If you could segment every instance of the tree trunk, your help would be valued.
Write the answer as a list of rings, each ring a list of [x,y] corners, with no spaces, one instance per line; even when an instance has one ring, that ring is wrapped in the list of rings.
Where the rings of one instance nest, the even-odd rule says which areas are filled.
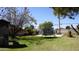
[[[60,16],[58,16],[59,22],[59,34],[61,34],[61,30],[60,23]]]
[[[79,32],[72,26],[74,25],[71,25],[72,29],[77,33],[78,36],[79,34]]]

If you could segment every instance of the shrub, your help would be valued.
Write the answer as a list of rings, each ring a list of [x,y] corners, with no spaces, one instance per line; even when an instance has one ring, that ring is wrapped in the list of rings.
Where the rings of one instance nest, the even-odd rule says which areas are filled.
[[[67,36],[69,37],[73,37],[71,30],[70,31],[71,27],[69,26],[68,26],[66,28],[68,31]]]

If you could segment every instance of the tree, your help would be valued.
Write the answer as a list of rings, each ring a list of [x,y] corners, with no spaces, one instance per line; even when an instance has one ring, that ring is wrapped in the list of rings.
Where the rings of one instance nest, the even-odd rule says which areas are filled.
[[[6,8],[2,7],[4,8],[0,8],[1,12],[1,16],[4,17],[5,17],[10,21],[11,27],[9,27],[13,30],[11,30],[12,34],[11,32],[13,38],[15,38],[16,33],[19,31],[21,31],[19,30],[26,26],[23,25],[27,25],[30,24],[35,23],[35,19],[29,15],[29,11],[28,11],[27,7],[20,8],[18,7],[19,8],[15,7],[4,7]]]
[[[44,35],[49,35],[53,34],[53,30],[52,26],[53,26],[52,22],[45,22],[41,24],[40,23],[39,27],[43,32]]]
[[[76,26],[78,31],[79,31],[79,24]]]
[[[60,22],[61,15],[62,9],[63,8],[53,8],[54,12],[54,15],[56,15],[59,21],[59,34],[61,34]]]
[[[35,29],[33,25],[29,25],[31,26],[27,26],[25,29],[28,33],[28,35],[33,35]]]
[[[60,18],[70,17],[68,18],[72,19],[76,19],[75,18],[79,13],[79,8],[77,7],[52,7],[54,14],[58,17],[59,21],[59,33],[61,33],[60,28]]]
[[[71,25],[72,29],[77,33],[78,36],[79,34],[79,32],[72,26],[74,25]]]

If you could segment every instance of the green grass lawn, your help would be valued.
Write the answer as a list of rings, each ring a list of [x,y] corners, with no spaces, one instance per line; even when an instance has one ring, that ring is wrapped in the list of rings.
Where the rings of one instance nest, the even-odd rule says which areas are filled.
[[[0,48],[1,51],[78,51],[79,49],[79,36],[78,36],[71,38],[64,36],[59,38],[53,37],[54,38],[48,37],[39,37],[27,36],[18,37],[21,38],[17,41],[21,44],[23,44],[27,45],[27,47],[21,48]]]

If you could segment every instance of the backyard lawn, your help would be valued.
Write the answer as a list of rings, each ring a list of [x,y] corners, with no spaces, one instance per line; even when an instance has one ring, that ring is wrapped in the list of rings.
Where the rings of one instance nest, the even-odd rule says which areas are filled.
[[[79,36],[77,36],[70,38],[65,36],[57,38],[58,37],[44,37],[30,36],[24,36],[20,37],[17,37],[21,39],[18,40],[19,44],[24,44],[28,47],[18,48],[0,48],[1,51],[74,51],[72,50],[77,51],[79,50]]]

